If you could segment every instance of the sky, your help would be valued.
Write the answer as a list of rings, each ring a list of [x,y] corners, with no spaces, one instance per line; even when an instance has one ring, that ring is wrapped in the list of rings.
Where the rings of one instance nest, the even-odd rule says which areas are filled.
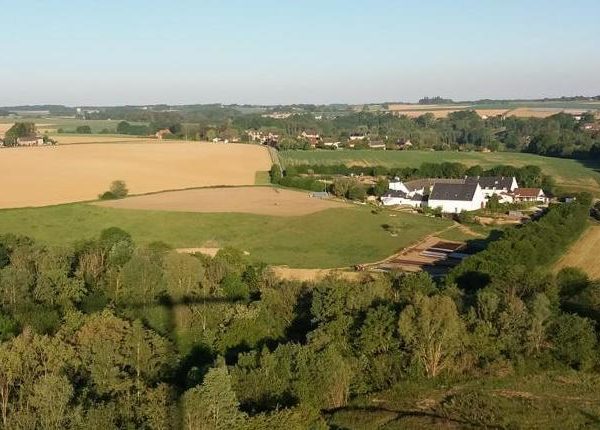
[[[93,105],[226,103],[253,104],[330,103],[372,103],[388,101],[415,101],[424,96],[440,96],[461,100],[488,98],[532,98],[600,94],[600,0],[430,0],[426,1],[376,0],[143,0],[0,0],[2,29],[0,43],[0,106],[35,104]]]

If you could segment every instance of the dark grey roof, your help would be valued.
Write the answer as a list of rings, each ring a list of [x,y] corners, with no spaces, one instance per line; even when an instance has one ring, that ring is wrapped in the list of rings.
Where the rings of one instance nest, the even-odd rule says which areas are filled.
[[[464,201],[470,201],[472,200],[477,188],[478,183],[449,184],[447,183],[436,183],[433,187],[428,200],[441,200]]]
[[[404,191],[396,190],[388,190],[384,195],[384,197],[393,197],[406,198],[406,193],[402,192]]]
[[[456,184],[461,184],[465,183],[465,179],[460,179],[438,178],[426,178],[422,179],[418,179],[404,182],[404,184],[410,192],[411,191],[417,190],[425,188],[430,187],[437,183]]]
[[[480,186],[485,189],[510,189],[513,181],[513,177],[494,176],[496,177],[466,177],[466,183],[479,183]]]

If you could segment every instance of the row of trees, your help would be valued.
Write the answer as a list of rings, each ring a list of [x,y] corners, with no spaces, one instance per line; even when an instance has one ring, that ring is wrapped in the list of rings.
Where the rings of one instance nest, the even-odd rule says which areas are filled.
[[[380,196],[387,192],[389,181],[397,177],[403,180],[409,180],[421,178],[463,178],[467,176],[514,176],[521,187],[531,187],[542,188],[549,193],[554,192],[555,186],[553,178],[543,174],[540,167],[531,165],[520,167],[501,165],[486,169],[478,165],[468,167],[462,163],[448,162],[441,163],[422,163],[419,168],[407,167],[396,168],[384,166],[348,166],[343,164],[333,165],[315,164],[317,165],[302,164],[288,166],[283,173],[278,166],[273,165],[270,174],[272,183],[288,187],[303,189],[311,191],[327,191],[337,196],[360,201],[364,200],[368,194]],[[364,175],[377,178],[375,185],[366,185],[357,178]]]
[[[312,115],[296,115],[283,119],[264,118],[258,115],[247,115],[236,117],[232,125],[242,131],[251,128],[272,132],[281,136],[280,145],[281,149],[309,149],[308,143],[296,138],[305,130],[314,130],[326,139],[341,142],[343,147],[348,141],[351,133],[362,133],[372,140],[381,140],[393,149],[395,142],[410,140],[414,148],[419,149],[431,148],[438,150],[451,149],[473,150],[482,149],[530,152],[545,155],[584,158],[597,158],[600,154],[600,136],[598,131],[586,130],[586,125],[595,124],[596,120],[592,113],[583,114],[580,120],[575,120],[573,115],[561,113],[545,118],[494,117],[483,119],[475,111],[459,111],[449,114],[447,118],[435,118],[433,114],[427,113],[415,118],[401,117],[380,113],[362,112],[349,114],[330,119],[316,120]]]

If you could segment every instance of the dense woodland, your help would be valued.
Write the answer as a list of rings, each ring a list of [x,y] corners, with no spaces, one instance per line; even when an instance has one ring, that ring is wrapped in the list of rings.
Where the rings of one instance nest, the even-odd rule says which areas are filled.
[[[427,383],[554,371],[568,371],[593,376],[600,370],[597,324],[600,314],[600,286],[572,268],[553,276],[545,268],[585,229],[591,199],[581,194],[575,202],[554,206],[538,221],[507,231],[484,251],[461,264],[444,280],[435,281],[425,273],[372,275],[354,283],[333,277],[317,283],[280,282],[266,266],[248,262],[240,251],[223,249],[214,257],[176,253],[162,242],[138,247],[127,233],[117,228],[106,229],[96,240],[79,242],[68,248],[49,248],[27,238],[8,235],[0,237],[0,427],[9,429],[122,428],[171,429],[327,429],[331,412],[342,410],[355,398],[414,383]],[[460,407],[461,420],[492,427],[517,427],[499,407],[473,392],[467,408],[455,403],[447,404],[439,415],[451,419]],[[497,413],[480,415],[483,409]]]

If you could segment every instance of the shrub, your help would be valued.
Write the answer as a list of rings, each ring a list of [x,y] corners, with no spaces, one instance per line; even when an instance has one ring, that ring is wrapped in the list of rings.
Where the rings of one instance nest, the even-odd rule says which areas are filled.
[[[109,191],[107,191],[99,195],[100,200],[105,200],[118,199],[126,197],[128,193],[128,190],[125,182],[121,180],[116,180],[111,183]]]
[[[83,134],[91,134],[92,132],[91,127],[87,125],[82,125],[84,126],[78,126],[76,129],[76,133]]]

